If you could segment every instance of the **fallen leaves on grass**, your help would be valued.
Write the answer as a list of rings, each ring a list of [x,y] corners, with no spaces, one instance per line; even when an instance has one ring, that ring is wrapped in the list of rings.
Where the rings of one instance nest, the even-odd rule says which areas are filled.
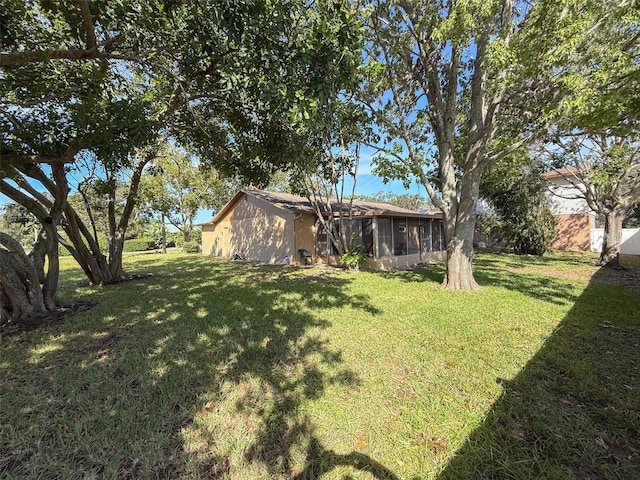
[[[355,441],[356,449],[361,452],[365,450],[368,443],[366,435],[364,433],[360,433],[356,436]]]
[[[427,442],[427,446],[431,449],[435,451],[435,453],[443,453],[447,451],[448,447],[448,446],[447,442],[443,439],[439,437],[435,438],[433,438],[429,441]]]

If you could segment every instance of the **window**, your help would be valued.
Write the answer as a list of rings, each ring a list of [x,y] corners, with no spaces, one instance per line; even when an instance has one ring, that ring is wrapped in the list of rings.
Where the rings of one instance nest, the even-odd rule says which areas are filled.
[[[445,249],[444,243],[444,239],[443,222],[440,220],[434,220],[432,224],[432,251],[441,251]]]
[[[317,226],[316,241],[316,255],[322,257],[326,257],[328,254],[328,241],[329,241],[327,233],[323,223],[318,222]]]
[[[346,226],[347,232],[347,241],[350,249],[356,245],[362,244],[362,219],[351,219],[345,218],[344,221]]]
[[[373,256],[373,247],[374,243],[373,238],[373,219],[369,218],[361,220],[362,228],[362,238],[361,240],[364,247],[364,251],[365,255],[369,256]]]

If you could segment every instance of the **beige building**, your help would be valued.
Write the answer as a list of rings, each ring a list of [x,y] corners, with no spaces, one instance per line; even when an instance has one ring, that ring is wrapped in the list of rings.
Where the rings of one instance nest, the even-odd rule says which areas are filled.
[[[307,198],[281,193],[247,189],[238,192],[210,222],[202,224],[202,245],[204,254],[216,257],[241,259],[272,264],[302,264],[306,262],[338,264],[339,258],[320,222],[318,222],[312,205]],[[446,259],[441,213],[419,213],[392,205],[372,202],[353,202],[351,219],[346,220],[350,238],[363,245],[369,258],[363,267],[373,269],[393,269],[421,263],[440,263]],[[336,216],[341,205],[334,203],[330,215]]]
[[[546,178],[549,183],[549,193],[548,197],[551,211],[556,220],[555,235],[552,245],[552,249],[563,250],[589,251],[591,246],[591,233],[596,225],[596,216],[594,211],[590,209],[579,188],[582,184],[574,168],[562,168],[547,173]]]

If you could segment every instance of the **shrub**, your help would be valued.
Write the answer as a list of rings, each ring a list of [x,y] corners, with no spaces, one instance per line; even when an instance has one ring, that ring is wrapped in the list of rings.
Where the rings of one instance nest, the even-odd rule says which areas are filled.
[[[360,266],[367,258],[364,252],[364,246],[360,244],[353,247],[341,256],[340,261],[340,265],[350,270],[359,270]]]
[[[156,248],[155,242],[151,240],[142,238],[143,239],[137,239],[125,240],[123,250],[125,252],[133,252],[150,250]]]
[[[189,241],[189,242],[185,242],[182,247],[184,252],[189,253],[199,253],[200,251],[200,247],[197,241]]]
[[[101,252],[106,255],[106,253],[108,250],[108,246],[106,238],[101,236],[98,241]],[[66,256],[70,256],[71,254],[68,249],[59,243],[58,246],[58,254],[62,257]],[[85,238],[84,244],[88,246]]]

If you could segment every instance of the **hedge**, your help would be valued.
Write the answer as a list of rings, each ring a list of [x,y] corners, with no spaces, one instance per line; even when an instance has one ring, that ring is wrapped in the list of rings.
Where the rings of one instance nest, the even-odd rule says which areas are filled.
[[[135,239],[125,240],[123,250],[125,252],[130,252],[145,251],[155,249],[156,245],[154,241],[147,239],[141,238],[143,239]]]
[[[199,253],[200,251],[200,247],[197,241],[189,241],[189,242],[185,242],[182,247],[184,252],[191,253]]]

